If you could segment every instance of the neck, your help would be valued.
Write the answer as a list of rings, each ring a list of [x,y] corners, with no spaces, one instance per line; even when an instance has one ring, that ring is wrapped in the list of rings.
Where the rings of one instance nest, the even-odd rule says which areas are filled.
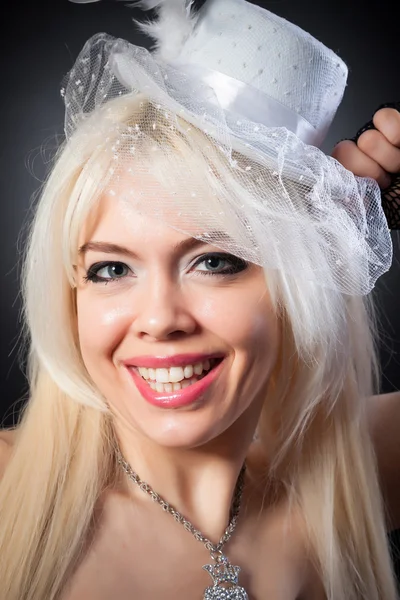
[[[136,432],[129,435],[125,430],[116,428],[121,452],[123,457],[142,480],[193,524],[193,526],[214,543],[218,542],[228,524],[232,501],[239,476],[252,440],[254,427],[244,432],[237,424],[232,429],[205,446],[189,449],[160,447],[147,438],[140,437]],[[129,477],[124,476],[123,492],[137,502],[150,502],[151,498],[144,493]]]

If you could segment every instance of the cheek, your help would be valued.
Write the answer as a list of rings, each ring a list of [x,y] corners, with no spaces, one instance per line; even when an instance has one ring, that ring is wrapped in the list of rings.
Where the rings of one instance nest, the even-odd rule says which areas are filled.
[[[210,295],[202,303],[197,305],[197,313],[204,327],[210,330],[232,347],[241,350],[255,354],[273,350],[276,346],[278,335],[278,325],[267,296],[261,292],[255,293],[248,289],[243,289],[240,293],[221,295]]]
[[[78,328],[79,339],[82,356],[85,363],[90,363],[92,359],[102,357],[111,357],[113,352],[123,338],[133,318],[132,309],[129,303],[120,302],[116,307],[115,298],[97,298],[90,294],[83,293],[77,295],[77,306]]]

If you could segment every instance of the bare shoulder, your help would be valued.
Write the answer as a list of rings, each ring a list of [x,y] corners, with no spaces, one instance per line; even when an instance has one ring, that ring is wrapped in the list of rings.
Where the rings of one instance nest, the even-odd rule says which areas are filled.
[[[4,472],[8,462],[13,447],[15,443],[17,433],[17,429],[5,429],[0,431],[0,478]]]
[[[400,527],[400,445],[399,441],[400,421],[400,391],[373,396],[369,401],[368,412],[370,429],[377,459],[380,481],[385,502],[388,512],[388,519],[389,529],[395,529]]]

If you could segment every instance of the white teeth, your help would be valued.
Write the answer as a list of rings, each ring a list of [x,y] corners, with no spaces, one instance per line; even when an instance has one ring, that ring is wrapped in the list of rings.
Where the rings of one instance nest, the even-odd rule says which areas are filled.
[[[194,372],[194,369],[192,365],[186,365],[184,368],[184,375],[185,379],[188,379],[192,377]]]
[[[152,390],[156,391],[158,393],[170,393],[178,391],[184,389],[197,382],[198,380],[197,378],[193,378],[189,380],[185,380],[180,383],[179,382],[173,383],[167,382],[169,383],[164,383],[152,381],[148,381],[148,385],[150,386]]]
[[[197,375],[201,375],[203,371],[203,365],[202,363],[198,363],[194,365],[194,369],[193,369],[195,374]]]
[[[165,383],[169,382],[169,370],[165,368],[160,368],[155,370],[156,377],[156,381],[159,383]]]
[[[184,379],[184,371],[182,367],[173,367],[169,369],[169,380],[170,382],[175,383],[179,382]]]
[[[188,381],[190,380],[197,381],[200,376],[211,369],[214,363],[207,358],[204,362],[197,363],[194,365],[187,365],[184,367],[177,367],[154,369],[150,367],[139,367],[138,370],[140,375],[147,380],[152,389],[159,391],[176,391],[188,386],[189,385]]]
[[[138,369],[141,376],[146,379],[149,379],[148,370],[147,368],[143,367],[139,367]]]

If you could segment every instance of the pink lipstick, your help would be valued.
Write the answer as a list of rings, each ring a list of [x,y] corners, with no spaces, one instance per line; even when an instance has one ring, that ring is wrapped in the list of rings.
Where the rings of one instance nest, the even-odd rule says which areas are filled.
[[[172,357],[135,357],[124,362],[137,388],[144,399],[151,405],[161,408],[168,408],[173,409],[191,405],[198,402],[204,395],[211,385],[219,375],[223,367],[223,362],[221,354],[219,354],[217,363],[199,380],[182,389],[170,392],[158,392],[152,389],[145,379],[138,372],[137,367],[158,368],[166,368],[174,366],[184,366],[205,361],[206,359],[217,358],[216,355],[208,355],[193,354],[189,355],[176,355]]]

